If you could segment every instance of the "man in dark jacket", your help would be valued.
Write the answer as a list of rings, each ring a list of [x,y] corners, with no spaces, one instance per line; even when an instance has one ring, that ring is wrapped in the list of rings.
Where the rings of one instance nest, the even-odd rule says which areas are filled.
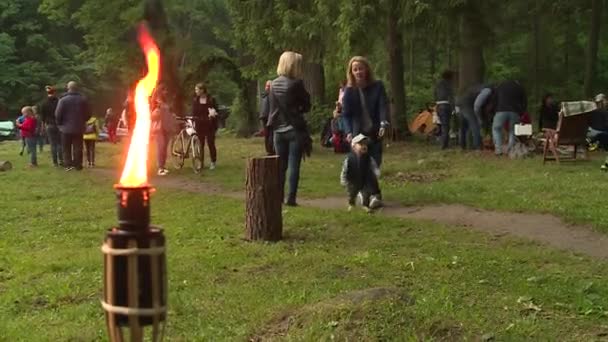
[[[527,111],[527,98],[525,90],[519,82],[514,80],[507,80],[499,84],[496,89],[496,113],[493,120],[492,129],[496,155],[502,155],[504,151],[502,147],[502,131],[504,126],[508,121],[509,127],[509,135],[508,150],[515,144],[515,138],[514,127],[520,120],[520,115]]]
[[[46,131],[50,146],[52,159],[53,163],[55,167],[63,166],[63,159],[61,141],[61,135],[58,127],[56,123],[55,114],[56,108],[58,103],[58,99],[55,94],[56,92],[54,87],[46,85],[45,89],[47,94],[47,97],[40,106],[41,110],[41,119]]]
[[[448,148],[449,142],[450,121],[452,112],[454,108],[454,93],[453,89],[454,75],[453,71],[447,70],[442,73],[441,78],[437,84],[434,91],[436,106],[437,104],[437,113],[439,117],[441,130],[441,145],[442,149]]]
[[[68,91],[59,101],[55,113],[56,122],[62,135],[62,143],[64,159],[64,163],[67,172],[74,169],[82,170],[83,148],[83,135],[85,131],[87,121],[91,116],[90,106],[86,98],[78,92],[78,86],[76,82],[70,81],[67,86]]]

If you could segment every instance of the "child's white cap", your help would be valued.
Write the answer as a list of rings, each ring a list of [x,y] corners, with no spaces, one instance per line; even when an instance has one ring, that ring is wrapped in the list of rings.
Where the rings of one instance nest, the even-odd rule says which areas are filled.
[[[353,147],[357,144],[367,144],[368,140],[368,137],[362,134],[359,134],[353,138],[351,144]]]

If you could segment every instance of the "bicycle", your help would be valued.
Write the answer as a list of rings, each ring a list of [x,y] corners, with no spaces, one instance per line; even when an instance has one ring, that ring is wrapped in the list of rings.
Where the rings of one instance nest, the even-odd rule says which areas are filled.
[[[173,165],[177,169],[181,169],[184,165],[186,159],[191,157],[192,161],[192,167],[195,173],[200,173],[203,167],[202,148],[200,140],[196,132],[196,122],[197,118],[190,116],[183,117],[176,117],[176,120],[184,122],[183,127],[177,135],[173,137],[171,144],[171,152]]]

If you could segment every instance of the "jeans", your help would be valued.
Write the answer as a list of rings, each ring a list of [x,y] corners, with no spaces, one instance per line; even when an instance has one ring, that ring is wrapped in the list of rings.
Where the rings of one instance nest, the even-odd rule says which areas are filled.
[[[481,148],[482,141],[481,140],[481,130],[479,120],[473,110],[463,109],[461,113],[460,141],[462,149],[466,149],[467,141],[467,134],[470,130],[472,137],[472,144],[471,149],[477,150]]]
[[[95,144],[96,140],[88,139],[84,141],[86,149],[86,153],[87,163],[90,165],[94,166],[95,164]]]
[[[505,123],[509,122],[509,132],[508,149],[511,149],[515,143],[515,136],[514,127],[519,121],[519,117],[518,113],[512,112],[497,112],[494,117],[493,122],[492,128],[493,134],[493,139],[495,147],[495,154],[499,155],[503,153],[502,144],[502,131]]]
[[[166,163],[168,146],[171,136],[169,133],[163,132],[158,132],[155,136],[156,144],[156,148],[158,169],[164,169]]]
[[[598,143],[599,147],[605,150],[608,150],[608,132],[606,131],[596,130],[592,128],[588,129],[587,137],[591,143]]]
[[[64,162],[65,167],[73,167],[78,170],[82,170],[83,156],[83,133],[77,134],[62,133],[62,146],[63,150]]]
[[[452,107],[448,104],[442,104],[437,106],[437,113],[441,122],[441,148],[444,149],[448,148],[449,144],[450,121],[451,117]]]
[[[30,164],[33,165],[37,165],[37,149],[38,137],[29,137],[24,139],[27,146],[28,153],[30,154]]]
[[[286,132],[275,132],[274,137],[275,151],[279,157],[280,169],[280,179],[281,189],[284,189],[287,171],[289,168],[289,189],[287,202],[290,204],[295,204],[300,174],[300,168],[302,157],[302,149],[297,137],[296,131],[293,129]]]
[[[58,127],[54,126],[48,125],[46,129],[49,141],[51,153],[52,160],[54,165],[63,165],[63,158],[62,151],[61,136]]]
[[[376,162],[379,169],[381,165],[383,160],[383,143],[381,139],[372,139],[370,138],[368,142],[368,153]]]

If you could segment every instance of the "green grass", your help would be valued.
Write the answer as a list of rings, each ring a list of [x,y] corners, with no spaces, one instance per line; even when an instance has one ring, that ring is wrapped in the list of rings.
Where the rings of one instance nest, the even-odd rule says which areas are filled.
[[[166,341],[241,340],[275,328],[268,323],[289,314],[295,321],[285,340],[403,340],[479,339],[488,334],[499,340],[593,340],[608,332],[608,285],[605,281],[608,263],[548,249],[526,241],[497,237],[433,224],[346,212],[301,208],[284,212],[286,240],[275,244],[249,243],[242,240],[244,203],[227,198],[174,191],[160,187],[153,197],[153,222],[164,227],[168,241],[169,300],[170,308]],[[42,156],[40,169],[25,170],[26,159],[16,157],[16,144],[1,143],[0,160],[13,160],[16,169],[0,174],[2,223],[0,245],[0,341],[85,341],[105,339],[104,317],[100,305],[102,262],[100,248],[105,230],[117,223],[112,186],[116,180],[88,171],[68,173],[50,168]],[[547,211],[603,227],[599,211],[587,218],[580,211],[564,212],[573,199],[559,199],[557,189],[542,189],[542,174],[531,179],[523,177],[522,185],[503,183],[516,169],[529,176],[542,169],[538,160],[515,162],[478,159],[455,152],[429,154],[421,167],[417,161],[427,151],[406,146],[403,153],[389,152],[385,173],[446,171],[450,177],[437,183],[384,187],[387,196],[409,203],[442,201],[467,203],[485,207]],[[202,176],[204,181],[217,182],[232,190],[242,189],[245,158],[255,150],[263,151],[256,141],[224,139],[220,143],[220,169]],[[336,182],[338,156],[319,152],[305,164],[303,194],[311,197],[342,193]],[[561,180],[587,171],[589,181],[601,182],[594,165],[584,163],[580,166],[546,167],[546,172],[570,189],[572,198],[585,198],[597,209],[601,192],[585,194],[587,188]],[[413,303],[396,296],[363,304],[336,301],[343,293],[376,287],[396,288]],[[550,193],[550,205],[543,207],[528,200],[529,207],[518,208],[516,199],[530,196],[540,189]],[[100,164],[110,168],[121,158],[114,146],[101,145]],[[184,170],[170,177],[200,177]],[[522,195],[504,189],[524,189]],[[510,195],[512,199],[499,201],[503,195]],[[490,191],[502,187],[500,194]]]

